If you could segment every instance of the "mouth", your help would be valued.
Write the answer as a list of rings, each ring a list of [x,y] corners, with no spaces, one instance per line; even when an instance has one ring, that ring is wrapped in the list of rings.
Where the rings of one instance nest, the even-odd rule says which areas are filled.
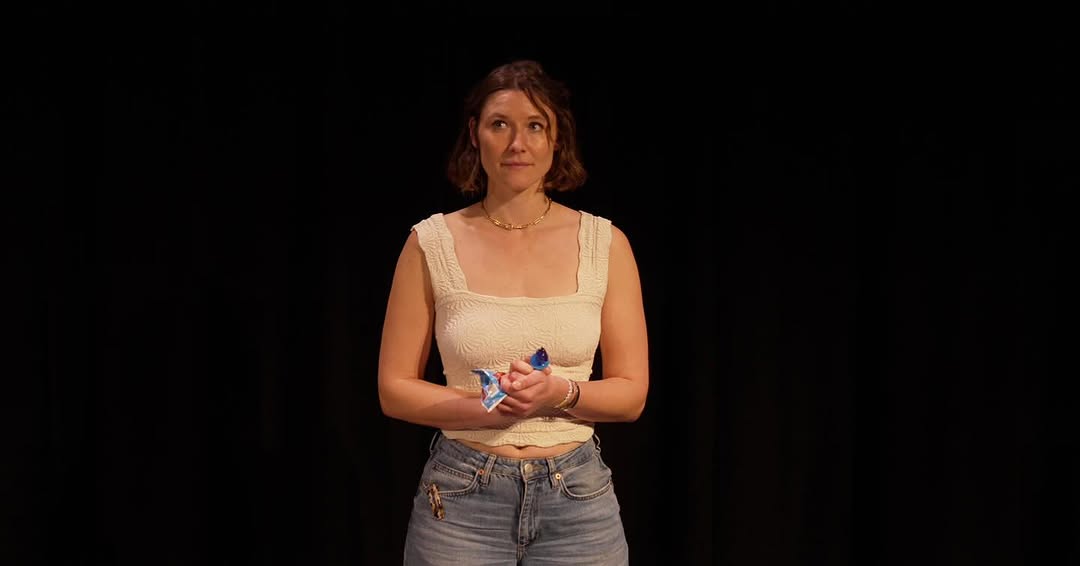
[[[526,167],[532,164],[521,162],[505,162],[501,164],[505,167],[510,167],[515,168]]]

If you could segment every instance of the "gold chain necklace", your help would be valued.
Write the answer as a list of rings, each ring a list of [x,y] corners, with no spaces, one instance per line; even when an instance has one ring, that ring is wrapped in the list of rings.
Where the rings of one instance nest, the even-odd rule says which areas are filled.
[[[492,217],[487,211],[482,199],[480,203],[483,211],[488,220],[492,222],[495,225],[506,230],[523,229],[537,224],[542,221],[551,209],[552,200],[549,196],[547,199],[547,206],[543,214],[531,222],[526,224],[514,224],[503,222]]]

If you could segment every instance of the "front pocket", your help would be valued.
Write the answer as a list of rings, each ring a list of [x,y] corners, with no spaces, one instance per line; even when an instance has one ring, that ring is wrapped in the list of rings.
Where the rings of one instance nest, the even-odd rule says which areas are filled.
[[[432,458],[427,464],[422,475],[414,505],[414,511],[424,510],[424,515],[438,521],[445,521],[452,524],[466,524],[474,518],[461,510],[470,506],[469,502],[475,497],[480,497],[481,479],[485,470],[477,468],[462,467],[462,464],[454,462],[441,462]]]
[[[421,483],[421,488],[425,493],[431,484],[437,485],[440,496],[444,498],[451,497],[458,497],[469,494],[477,489],[479,485],[479,476],[478,470],[471,473],[450,467],[438,461],[434,461],[427,469]]]
[[[603,495],[612,488],[612,477],[611,470],[598,457],[585,464],[575,468],[558,472],[556,476],[563,494],[572,500],[589,500]]]

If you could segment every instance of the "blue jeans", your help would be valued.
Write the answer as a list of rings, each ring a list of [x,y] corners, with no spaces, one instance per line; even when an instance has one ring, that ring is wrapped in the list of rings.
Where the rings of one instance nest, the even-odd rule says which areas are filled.
[[[610,470],[601,459],[598,437],[561,456],[533,459],[514,459],[481,452],[436,433],[413,502],[404,551],[405,566],[568,565],[583,566],[628,565],[628,551]]]

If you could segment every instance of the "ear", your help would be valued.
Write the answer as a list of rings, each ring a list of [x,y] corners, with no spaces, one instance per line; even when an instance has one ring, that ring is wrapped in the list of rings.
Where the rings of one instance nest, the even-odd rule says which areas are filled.
[[[473,148],[477,148],[478,144],[476,132],[476,126],[477,122],[475,118],[470,118],[468,125],[470,140],[471,144]]]

